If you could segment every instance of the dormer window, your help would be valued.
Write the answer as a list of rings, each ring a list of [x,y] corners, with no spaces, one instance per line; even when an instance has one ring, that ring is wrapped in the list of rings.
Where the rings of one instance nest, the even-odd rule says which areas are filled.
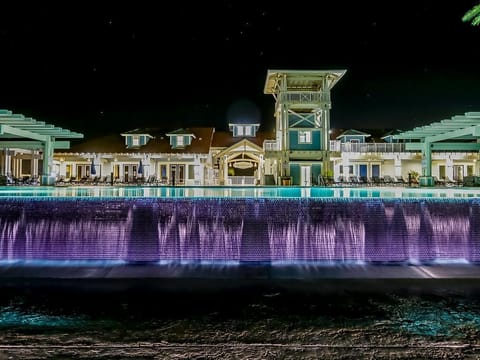
[[[129,131],[121,134],[125,139],[125,144],[127,148],[139,148],[147,144],[149,140],[153,138],[150,134],[144,131],[148,129],[134,129],[136,130]]]
[[[166,134],[170,139],[170,144],[173,150],[174,148],[182,149],[192,144],[192,139],[195,139],[195,135],[188,129],[178,129],[176,130]]]
[[[232,132],[234,137],[254,137],[256,136],[256,132],[259,126],[259,124],[229,124],[229,127]]]
[[[184,145],[184,136],[177,136],[176,139],[177,140],[176,143],[177,147],[183,147]]]
[[[348,143],[346,142],[355,143],[364,143],[366,142],[366,138],[371,136],[371,135],[354,129],[350,129],[345,131],[335,139],[342,141],[340,142],[344,143]]]
[[[140,136],[136,135],[133,135],[132,138],[132,145],[133,147],[137,147],[140,146]]]

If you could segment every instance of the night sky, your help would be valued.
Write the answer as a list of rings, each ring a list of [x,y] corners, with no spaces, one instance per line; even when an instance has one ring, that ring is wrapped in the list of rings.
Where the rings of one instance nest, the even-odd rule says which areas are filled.
[[[76,2],[0,5],[0,107],[91,136],[116,133],[144,126],[157,127],[215,126],[219,130],[226,130],[232,108],[239,102],[256,105],[264,131],[273,129],[273,97],[262,93],[268,69],[346,69],[347,73],[332,90],[331,127],[350,128],[410,128],[470,111],[480,111],[480,28],[461,21],[462,15],[478,1],[450,1],[446,2],[419,0],[398,2],[356,1],[304,2],[236,1],[154,2],[115,2],[99,5],[94,2]]]

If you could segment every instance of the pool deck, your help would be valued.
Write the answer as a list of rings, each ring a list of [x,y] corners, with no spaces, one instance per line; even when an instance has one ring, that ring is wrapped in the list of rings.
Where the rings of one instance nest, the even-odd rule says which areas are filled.
[[[480,290],[480,265],[462,264],[408,265],[341,265],[329,266],[307,265],[278,265],[272,266],[259,264],[225,265],[172,264],[164,265],[144,263],[107,266],[87,265],[78,266],[60,265],[50,266],[13,264],[0,266],[0,288],[8,287],[63,287],[99,291],[124,290],[139,288],[162,290],[185,290],[192,291],[210,289],[232,289],[250,286],[284,287],[295,289],[301,288],[318,291],[341,290],[373,290],[415,288],[428,289],[435,288]]]

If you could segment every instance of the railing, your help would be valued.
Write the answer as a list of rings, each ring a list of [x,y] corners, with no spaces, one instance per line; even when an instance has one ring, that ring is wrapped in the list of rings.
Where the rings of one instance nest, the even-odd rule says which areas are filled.
[[[263,150],[266,151],[280,151],[280,146],[276,141],[272,140],[265,140],[263,144]]]
[[[330,150],[333,151],[347,152],[366,153],[386,153],[401,152],[405,152],[405,143],[342,143],[338,141],[330,141]]]
[[[256,178],[253,176],[231,176],[227,179],[229,179],[229,183],[234,186],[236,185],[240,186],[245,185],[256,185]]]
[[[314,92],[291,91],[285,92],[281,94],[281,100],[283,103],[298,104],[305,104],[303,103],[315,104],[326,103],[330,104],[331,101],[330,96],[330,92],[326,91]]]

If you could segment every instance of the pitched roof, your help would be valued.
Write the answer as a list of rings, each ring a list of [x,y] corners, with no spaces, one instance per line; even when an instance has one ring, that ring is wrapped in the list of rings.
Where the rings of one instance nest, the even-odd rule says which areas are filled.
[[[275,140],[275,137],[273,133],[269,133],[261,131],[256,131],[256,136],[252,137],[247,136],[239,137],[234,137],[232,133],[224,131],[220,131],[214,133],[212,144],[212,147],[220,147],[222,148],[231,146],[236,143],[246,138],[253,143],[261,147],[263,147],[264,140]]]
[[[211,127],[207,128],[200,127],[198,128],[189,128],[187,129],[189,133],[194,135],[191,141],[191,144],[182,148],[171,149],[170,140],[167,136],[155,136],[155,138],[150,140],[147,144],[141,147],[141,152],[156,153],[187,153],[208,154],[212,143],[212,139],[214,132],[214,128]]]
[[[124,132],[122,132],[121,135],[151,135],[151,133],[160,131],[158,130],[160,129],[150,128],[139,128],[131,130]]]
[[[181,128],[173,131],[171,131],[166,133],[167,136],[172,135],[193,135],[195,136],[191,130],[187,128],[188,129]]]
[[[345,136],[364,136],[368,137],[372,135],[369,134],[358,130],[353,129],[349,129],[345,131],[338,136],[337,135],[337,139],[338,139]]]
[[[381,137],[382,139],[388,136],[391,136],[402,133],[404,131],[397,129],[392,129],[387,132],[382,136]]]
[[[188,131],[196,136],[192,140],[191,144],[183,148],[172,149],[170,142],[164,131],[155,130],[157,131],[148,133],[154,137],[149,140],[147,144],[136,148],[126,148],[124,137],[118,134],[91,139],[71,146],[70,150],[64,151],[56,151],[56,153],[203,153],[207,154],[209,152],[214,131],[214,128],[202,128],[189,128]]]
[[[402,130],[394,129],[381,129],[377,128],[365,129],[351,129],[347,130],[339,128],[332,128],[330,132],[330,140],[337,140],[346,133],[349,135],[359,135],[352,132],[358,132],[369,135],[369,142],[384,142],[384,137],[402,132]],[[351,131],[352,133],[347,133]]]

